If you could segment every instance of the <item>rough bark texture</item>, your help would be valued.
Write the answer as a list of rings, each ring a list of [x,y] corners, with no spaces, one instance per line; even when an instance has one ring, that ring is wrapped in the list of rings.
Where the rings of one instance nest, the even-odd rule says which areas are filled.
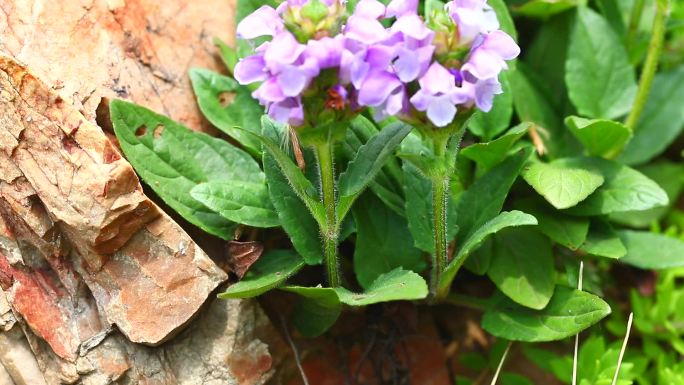
[[[9,57],[0,55],[0,286],[0,385],[9,384],[260,384],[270,376],[274,362],[264,338],[270,341],[275,331],[254,301],[217,301],[213,293],[228,277],[182,229],[145,196],[134,172],[95,123],[95,110],[103,97],[125,97],[167,114],[198,130],[204,128],[185,74],[189,66],[216,67],[209,38],[232,31],[232,1],[206,0],[200,2],[141,0],[46,1],[0,0],[0,51],[26,62],[31,70]]]

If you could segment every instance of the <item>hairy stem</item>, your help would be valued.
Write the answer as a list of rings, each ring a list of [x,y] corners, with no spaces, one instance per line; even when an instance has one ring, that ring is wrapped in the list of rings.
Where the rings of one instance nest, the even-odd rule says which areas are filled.
[[[652,34],[646,59],[641,75],[638,89],[634,105],[627,118],[625,125],[631,129],[634,130],[645,107],[657,69],[662,50],[665,35],[667,15],[669,11],[669,0],[658,0],[657,7]]]
[[[332,152],[333,144],[329,141],[324,141],[316,146],[316,154],[318,159],[320,176],[321,192],[322,201],[325,208],[326,220],[325,227],[320,229],[323,240],[324,255],[328,278],[328,282],[331,287],[339,287],[341,283],[337,253],[339,229],[336,216],[335,186],[333,156]]]
[[[442,274],[448,263],[447,217],[447,205],[448,191],[450,176],[448,170],[443,170],[432,177],[432,194],[434,243],[433,266],[430,285],[432,297],[436,296]],[[434,149],[435,157],[439,160],[441,164],[446,165],[449,160],[445,159],[447,153],[446,148],[449,136],[444,135],[434,136]]]

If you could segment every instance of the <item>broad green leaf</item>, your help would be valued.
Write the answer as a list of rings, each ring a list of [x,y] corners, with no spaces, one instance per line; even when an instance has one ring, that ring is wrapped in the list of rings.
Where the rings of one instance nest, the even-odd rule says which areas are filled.
[[[577,0],[530,0],[513,8],[514,12],[519,14],[531,17],[543,18],[545,19],[556,14],[564,12],[579,5]]]
[[[567,211],[574,215],[600,215],[627,211],[644,210],[666,205],[669,201],[667,195],[660,186],[639,172],[616,162],[598,158],[585,158],[592,165],[601,172],[606,182],[584,201]]]
[[[509,35],[515,40],[518,38],[516,28],[511,16],[508,11],[508,8],[504,0],[490,0],[486,3],[493,8],[497,16],[497,18],[500,24],[500,28]]]
[[[604,177],[598,172],[589,158],[566,158],[556,160],[550,163],[535,162],[526,167],[522,172],[523,179],[529,184],[552,205],[558,209],[573,207],[585,199],[604,183]]]
[[[565,65],[571,30],[575,18],[574,12],[567,12],[555,16],[542,24],[530,46],[525,49],[525,63],[529,65],[530,70],[539,77],[548,90],[547,96],[555,108],[558,117],[574,113],[574,108],[569,99],[565,82]],[[569,134],[566,129],[562,131],[565,135]]]
[[[529,123],[522,123],[512,128],[508,132],[497,139],[487,143],[477,143],[469,146],[461,150],[461,155],[472,160],[485,169],[489,169],[507,157],[514,143],[519,140],[522,136],[526,134],[531,124]]]
[[[587,117],[614,119],[625,114],[630,110],[636,94],[637,87],[634,70],[630,64],[629,59],[623,45],[615,32],[604,18],[587,7],[579,7],[571,37],[566,64],[566,84],[568,88],[570,98],[580,114]]]
[[[535,71],[528,67],[522,62],[518,62],[515,69],[509,70],[508,75],[511,86],[515,111],[521,121],[535,123],[533,127],[543,142],[548,153],[552,157],[576,155],[581,149],[576,139],[563,127],[560,116],[552,102],[554,94],[548,88],[549,84],[538,76]]]
[[[646,228],[666,215],[670,208],[677,199],[684,188],[684,164],[659,161],[639,168],[638,171],[658,184],[667,194],[670,202],[667,206],[659,207],[643,211],[637,211],[614,213],[610,215],[610,220],[614,222],[622,224],[635,228]]]
[[[510,85],[507,76],[507,72],[502,72],[499,77],[500,82],[504,93],[496,96],[491,110],[486,113],[478,110],[469,121],[468,129],[474,134],[487,141],[491,140],[508,128],[510,123],[513,112],[513,98]]]
[[[245,130],[257,133],[261,132],[260,120],[264,110],[252,97],[249,89],[238,84],[233,78],[205,69],[194,68],[189,71],[190,77],[200,110],[211,123],[229,136],[233,138],[247,149],[256,154],[260,153],[260,142],[252,136],[246,134]]]
[[[459,240],[467,239],[482,226],[500,213],[505,199],[510,189],[530,155],[530,149],[526,148],[509,157],[478,179],[461,195],[456,208],[456,220],[459,230],[458,229]]]
[[[256,162],[248,154],[224,141],[201,133],[196,133],[168,118],[131,103],[115,100],[109,105],[113,127],[123,151],[140,176],[166,204],[191,223],[210,233],[226,239],[232,239],[235,224],[196,200],[190,195],[190,191],[198,184],[210,181],[243,183],[244,182],[263,183],[264,175]]]
[[[294,293],[300,296],[292,314],[292,322],[303,335],[310,338],[318,337],[330,328],[337,321],[342,309],[342,305],[335,290],[331,288],[313,287],[285,286],[281,290]]]
[[[211,209],[217,212],[226,218],[234,222],[244,224],[249,226],[266,228],[279,226],[278,216],[271,203],[266,183],[236,182],[207,182],[195,186],[191,191],[191,196]]]
[[[557,286],[555,292],[548,305],[542,310],[535,310],[524,307],[505,297],[484,314],[482,325],[485,330],[497,337],[513,341],[538,342],[560,340],[574,335],[591,326],[610,314],[611,310],[609,305],[600,298],[589,293],[571,289],[563,286]]]
[[[351,306],[364,306],[377,303],[401,300],[417,300],[426,298],[428,294],[428,289],[427,284],[423,278],[414,272],[397,268],[387,273],[380,275],[367,289],[364,293],[354,293],[344,288],[335,288],[341,302]]]
[[[614,121],[602,119],[586,119],[574,116],[570,116],[565,120],[566,124],[574,136],[583,144],[589,155],[602,157],[610,159],[614,158],[621,152],[631,136],[631,130],[621,123]]]
[[[376,278],[399,267],[418,272],[424,269],[426,264],[423,258],[421,250],[415,247],[405,219],[393,212],[372,195],[365,193],[359,199],[352,209],[354,220],[357,225],[357,233],[354,254],[354,269],[357,280],[363,288],[368,288]]]
[[[304,262],[301,257],[291,250],[273,250],[266,253],[257,260],[250,268],[246,275],[238,282],[232,285],[224,292],[217,296],[222,299],[237,298],[248,298],[255,297],[277,287],[286,281],[290,277],[300,270],[304,266]]]
[[[323,253],[319,227],[317,223],[308,210],[303,202],[292,189],[283,173],[271,155],[264,153],[263,161],[264,171],[266,175],[271,201],[277,212],[280,224],[288,235],[294,247],[297,251],[309,265],[321,264],[323,257]]]
[[[289,155],[281,148],[279,143],[272,141],[274,140],[264,134],[260,134],[244,131],[260,141],[266,150],[276,162],[295,193],[304,203],[318,223],[322,226],[325,222],[325,217],[323,205],[318,199],[316,190],[312,184],[306,177],[293,161]],[[269,117],[265,116],[262,119],[262,132],[283,130],[284,128],[277,126]]]
[[[626,249],[618,235],[608,223],[600,219],[594,219],[591,223],[587,238],[585,242],[579,249],[591,255],[616,259],[624,257],[626,253]]]
[[[626,164],[633,165],[646,163],[665,150],[680,134],[684,126],[684,110],[681,103],[684,98],[684,64],[674,70],[657,74],[655,78],[645,107],[642,116],[637,125],[632,139],[618,159]]]
[[[347,164],[347,168],[339,177],[338,184],[340,199],[337,216],[342,219],[346,214],[354,201],[381,169],[387,160],[394,152],[401,142],[411,131],[412,127],[406,124],[400,123],[394,123],[382,129],[377,135],[373,137],[365,144],[359,148],[355,158]]]
[[[409,230],[412,236],[415,246],[424,251],[431,252],[434,250],[434,242],[432,228],[432,185],[415,166],[408,162],[403,162],[404,178],[405,209]]]
[[[516,202],[515,207],[520,209],[534,216],[537,220],[539,225],[537,229],[554,241],[572,250],[577,250],[586,240],[589,229],[589,218],[571,216],[554,209],[544,202],[536,199],[527,199],[527,200]]]
[[[664,269],[684,266],[684,242],[678,239],[655,233],[637,231],[623,230],[618,233],[627,250],[627,255],[619,261],[644,269]]]
[[[554,277],[555,273],[552,246],[549,240],[534,229],[526,228],[518,228],[504,230],[493,237],[493,252],[487,274],[500,290],[515,302],[526,307],[537,309],[543,309],[549,302],[554,292]]]
[[[525,213],[518,211],[512,211],[510,212],[502,212],[497,216],[480,227],[467,238],[465,240],[457,253],[456,257],[448,264],[443,273],[439,286],[445,290],[450,286],[456,274],[465,261],[467,257],[481,245],[486,240],[488,236],[496,233],[505,228],[519,226],[536,225],[537,221],[534,217]]]

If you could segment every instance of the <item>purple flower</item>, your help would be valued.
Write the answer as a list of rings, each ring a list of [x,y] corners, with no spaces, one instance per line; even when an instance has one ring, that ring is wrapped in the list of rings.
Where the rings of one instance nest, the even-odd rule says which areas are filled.
[[[392,0],[388,6],[387,5],[386,17],[395,17],[399,18],[405,15],[413,14],[417,14],[418,8],[418,0]]]
[[[277,11],[269,6],[262,6],[251,14],[246,17],[238,24],[236,33],[238,38],[245,39],[252,39],[263,36],[274,36],[284,30],[284,23]]]
[[[429,120],[437,127],[442,127],[446,126],[453,121],[457,111],[456,105],[467,101],[469,97],[466,91],[456,86],[456,79],[451,72],[438,63],[433,63],[424,75],[420,78],[419,83],[421,88],[410,100],[414,107],[419,111],[425,111]]]
[[[485,112],[491,111],[495,95],[500,94],[503,92],[501,85],[496,77],[492,78],[482,80],[478,79],[474,79],[474,82],[464,81],[462,85],[464,92],[470,100],[466,103],[469,105],[475,104],[477,108]]]
[[[486,0],[454,0],[446,3],[446,8],[457,26],[459,34],[459,46],[465,46],[471,43],[477,37],[482,34],[486,34],[499,28],[499,23],[495,12],[491,7],[486,4]]]
[[[496,30],[485,36],[481,36],[475,41],[467,60],[461,70],[470,74],[479,79],[487,79],[497,77],[502,70],[508,68],[505,60],[511,60],[517,57],[520,53],[520,49],[513,39],[509,35],[502,31]]]

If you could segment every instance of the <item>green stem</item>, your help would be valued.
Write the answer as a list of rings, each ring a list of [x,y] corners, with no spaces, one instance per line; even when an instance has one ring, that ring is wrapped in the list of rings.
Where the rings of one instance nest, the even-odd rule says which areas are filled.
[[[669,9],[669,0],[659,1],[657,3],[657,7],[652,34],[646,59],[642,72],[637,93],[633,107],[628,116],[625,125],[634,131],[646,104],[657,69],[662,50],[665,35],[667,14]]]
[[[435,156],[444,168],[432,176],[432,186],[433,226],[435,245],[434,244],[433,266],[431,280],[431,293],[433,297],[436,296],[442,274],[448,263],[447,221],[447,201],[450,176],[448,167],[446,167],[448,160],[445,160],[447,143],[449,139],[449,135],[437,135],[433,137],[434,143],[434,150]]]
[[[324,255],[328,278],[328,282],[331,287],[337,287],[341,286],[341,280],[338,263],[337,252],[339,230],[336,215],[335,186],[333,156],[333,144],[328,140],[324,140],[315,147],[319,165],[322,201],[325,208],[326,220],[325,228],[321,228],[321,234],[323,239]]]

